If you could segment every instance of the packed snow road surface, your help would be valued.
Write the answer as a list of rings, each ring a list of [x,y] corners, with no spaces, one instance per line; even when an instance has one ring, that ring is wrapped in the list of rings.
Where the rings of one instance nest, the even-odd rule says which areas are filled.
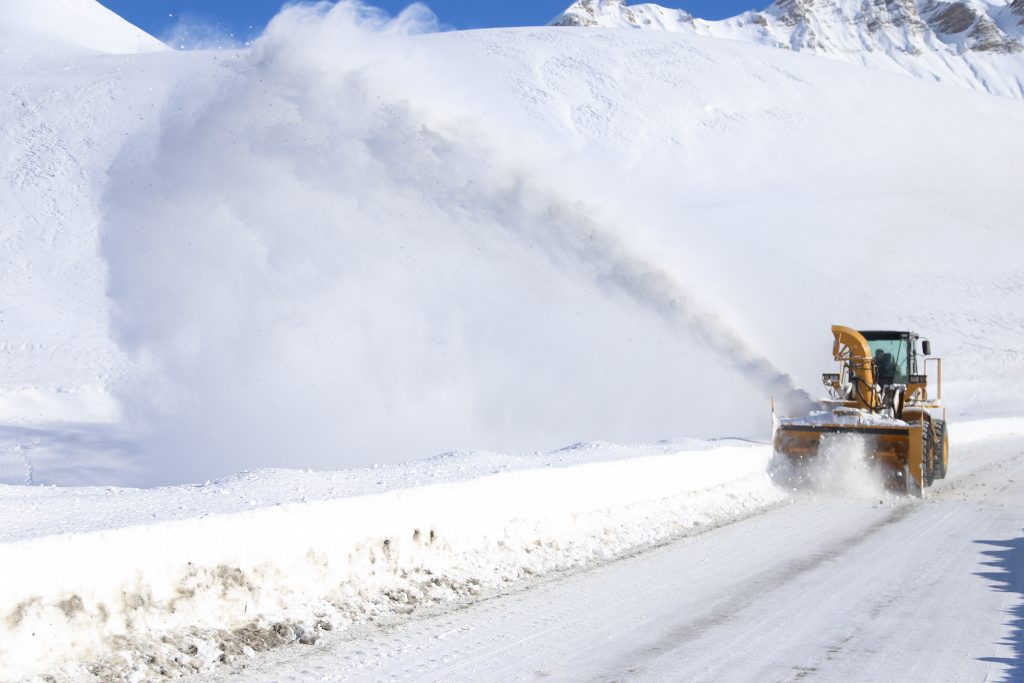
[[[950,478],[937,483],[926,500],[809,495],[798,496],[791,505],[597,569],[540,583],[533,589],[479,603],[467,609],[308,648],[287,649],[235,681],[362,680],[725,680],[1024,681],[1024,508],[1020,504],[1024,480],[1024,439],[1012,436],[961,446]]]

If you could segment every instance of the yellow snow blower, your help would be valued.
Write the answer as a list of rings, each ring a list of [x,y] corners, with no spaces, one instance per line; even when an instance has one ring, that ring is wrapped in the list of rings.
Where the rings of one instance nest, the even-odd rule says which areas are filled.
[[[822,378],[829,397],[821,401],[821,410],[796,418],[776,418],[773,411],[775,459],[799,468],[812,462],[819,454],[823,441],[834,435],[858,435],[864,439],[868,456],[881,465],[887,474],[887,483],[892,488],[904,488],[920,495],[937,479],[945,478],[948,465],[948,443],[945,414],[941,398],[941,358],[931,357],[930,342],[912,331],[860,331],[837,325],[831,327],[834,338],[833,355],[839,366],[839,373],[824,373]],[[935,369],[935,395],[928,393],[928,367]]]

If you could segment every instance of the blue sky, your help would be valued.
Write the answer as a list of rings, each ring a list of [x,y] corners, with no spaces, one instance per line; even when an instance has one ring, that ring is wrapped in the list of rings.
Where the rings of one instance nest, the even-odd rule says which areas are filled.
[[[183,17],[211,24],[240,40],[255,37],[283,4],[285,0],[98,0],[104,5],[153,35],[165,38]],[[542,25],[570,5],[573,0],[434,0],[425,3],[436,13],[443,24],[457,28],[476,28],[500,26]],[[769,0],[660,0],[657,4],[668,7],[681,7],[700,17],[715,19],[733,15],[748,9],[759,8],[769,5]],[[379,0],[368,2],[394,14],[409,4],[409,0]]]

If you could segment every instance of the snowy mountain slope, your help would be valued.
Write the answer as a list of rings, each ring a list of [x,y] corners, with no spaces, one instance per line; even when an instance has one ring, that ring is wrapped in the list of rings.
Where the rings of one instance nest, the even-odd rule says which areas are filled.
[[[158,105],[183,74],[181,64],[202,72],[216,63],[206,58],[166,54],[144,55],[127,70],[122,57],[94,54],[70,57],[62,47],[55,54],[49,47],[33,41],[8,50],[0,61],[0,74],[11,95],[0,100],[0,154],[6,161],[0,169],[0,247],[5,259],[0,275],[0,378],[0,421],[11,423],[42,423],[67,420],[86,422],[117,419],[118,409],[110,398],[109,384],[126,364],[109,334],[105,269],[97,254],[101,214],[100,197],[107,181],[106,171],[126,138],[145,122],[152,122],[159,113]]]
[[[552,21],[552,25],[616,28],[637,28],[681,32],[743,41],[800,51],[970,87],[1005,96],[1024,98],[1024,8],[1018,0],[994,2],[987,0],[881,0],[869,3],[858,0],[779,0],[761,12],[749,12],[721,21],[700,20],[682,10],[667,9],[654,4],[629,5],[623,0],[579,0]]]
[[[4,38],[4,50],[9,50],[11,41],[41,41],[51,46],[72,47],[107,53],[135,53],[168,50],[167,46],[123,19],[94,0],[0,0],[0,33]]]
[[[1021,270],[1015,259],[1022,199],[1013,186],[1024,113],[1018,103],[758,46],[678,34],[541,29],[414,36],[356,25],[342,10],[323,18],[311,10],[286,13],[254,52],[145,55],[116,65],[101,58],[15,73],[36,119],[13,104],[2,139],[32,181],[4,185],[19,228],[5,249],[15,293],[2,331],[9,343],[7,397],[38,391],[52,416],[74,420],[73,407],[52,407],[74,387],[110,388],[146,435],[147,465],[124,468],[122,482],[198,480],[262,466],[319,467],[405,460],[459,448],[546,450],[585,438],[627,443],[677,434],[765,436],[768,395],[781,399],[790,375],[813,392],[829,361],[828,324],[910,327],[930,336],[946,361],[947,395],[955,414],[1019,410]],[[57,470],[44,467],[48,441],[18,431],[4,441],[11,481],[24,481],[24,453],[37,454],[36,482],[74,471],[62,449]],[[40,274],[58,258],[82,269],[73,279]],[[59,144],[24,147],[22,131],[37,128]],[[108,328],[105,282],[117,314]],[[849,262],[866,281],[851,280]]]
[[[168,51],[165,46],[93,0],[0,0],[0,74],[10,95],[0,100],[0,117],[6,130],[0,136],[0,156],[6,160],[0,172],[0,245],[5,257],[0,282],[0,412],[3,423],[116,420],[117,410],[106,385],[122,362],[108,335],[104,274],[96,259],[99,203],[107,167],[123,140],[140,120],[155,113],[151,105],[128,92],[163,92],[175,78],[155,66],[119,73],[115,62],[98,53],[120,54]]]

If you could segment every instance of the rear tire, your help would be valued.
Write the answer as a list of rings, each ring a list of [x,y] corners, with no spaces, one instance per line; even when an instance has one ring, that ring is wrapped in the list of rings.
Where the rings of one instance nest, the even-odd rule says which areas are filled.
[[[946,430],[946,422],[943,420],[937,420],[933,423],[934,427],[934,445],[933,474],[935,479],[944,479],[947,473],[948,465],[948,448]]]
[[[933,485],[935,468],[933,466],[935,459],[935,451],[934,447],[935,441],[932,437],[933,424],[929,421],[921,431],[922,437],[922,489]]]

